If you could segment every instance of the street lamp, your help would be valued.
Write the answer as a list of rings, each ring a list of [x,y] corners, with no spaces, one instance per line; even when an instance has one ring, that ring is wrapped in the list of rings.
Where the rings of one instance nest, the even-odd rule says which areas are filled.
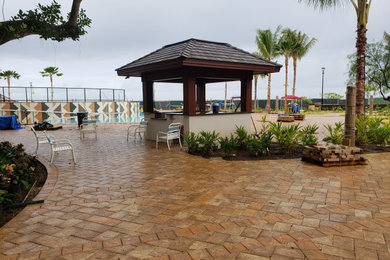
[[[32,98],[32,82],[30,82],[30,97],[31,101],[30,99],[31,103],[33,101]]]
[[[321,111],[323,107],[323,97],[324,83],[324,75],[325,67],[320,68],[322,69],[322,88],[321,103]]]

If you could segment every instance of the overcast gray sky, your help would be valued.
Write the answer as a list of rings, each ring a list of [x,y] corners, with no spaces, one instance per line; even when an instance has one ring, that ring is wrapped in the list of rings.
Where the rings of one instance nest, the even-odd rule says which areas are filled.
[[[257,29],[274,29],[279,25],[304,32],[311,37],[315,37],[318,41],[308,55],[298,62],[296,95],[314,98],[321,95],[321,67],[326,67],[324,93],[335,92],[344,95],[346,86],[347,56],[355,51],[356,14],[348,0],[343,7],[323,11],[315,10],[296,0],[205,0],[190,1],[186,0],[133,0],[129,1],[117,0],[104,1],[100,0],[83,0],[82,6],[92,20],[92,25],[87,34],[78,41],[67,40],[63,42],[46,41],[34,36],[12,41],[0,46],[0,70],[16,70],[22,77],[18,80],[12,80],[12,85],[29,86],[30,81],[35,86],[50,86],[49,78],[41,78],[39,71],[48,66],[57,66],[64,75],[53,80],[56,87],[88,87],[125,88],[128,100],[140,100],[142,95],[140,78],[125,79],[116,75],[115,69],[168,44],[192,38],[228,43],[249,52],[256,51],[255,37]],[[367,35],[368,41],[381,40],[384,31],[390,32],[390,0],[373,0],[369,18]],[[7,20],[20,9],[26,10],[34,8],[38,3],[48,4],[50,0],[5,0],[4,16]],[[182,90],[180,85],[158,84],[156,88],[156,99],[163,100],[182,99]],[[284,67],[281,72],[273,74],[271,96],[284,96]],[[206,99],[224,99],[224,84],[212,84],[207,87]],[[259,99],[266,99],[266,79],[259,81]],[[239,95],[238,83],[228,83],[228,96]],[[72,0],[57,0],[63,7],[63,13],[69,12]],[[291,95],[292,79],[292,66],[290,66],[289,77],[289,92]],[[276,61],[283,65],[284,59],[279,57]],[[1,81],[0,85],[6,85],[6,81]]]

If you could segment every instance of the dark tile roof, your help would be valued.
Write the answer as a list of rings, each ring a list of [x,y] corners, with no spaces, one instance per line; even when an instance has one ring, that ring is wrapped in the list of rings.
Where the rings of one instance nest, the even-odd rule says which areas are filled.
[[[117,69],[118,70],[130,69],[158,63],[180,59],[192,59],[216,62],[220,62],[244,64],[266,66],[277,67],[281,67],[281,65],[258,57],[250,53],[226,43],[222,43],[193,39],[188,40],[168,45],[167,45],[145,56]]]

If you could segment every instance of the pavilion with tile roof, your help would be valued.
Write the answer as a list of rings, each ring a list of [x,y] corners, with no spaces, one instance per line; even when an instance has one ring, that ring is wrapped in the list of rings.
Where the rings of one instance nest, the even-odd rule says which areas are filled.
[[[252,80],[254,74],[266,74],[280,71],[281,65],[258,57],[250,53],[225,43],[214,42],[194,39],[184,41],[168,45],[115,70],[119,76],[134,77],[142,77],[144,117],[148,118],[148,114],[154,112],[153,87],[154,82],[179,83],[183,83],[183,113],[178,117],[176,112],[176,117],[171,120],[182,121],[186,130],[190,131],[194,130],[188,117],[200,115],[208,115],[206,112],[206,83],[212,83],[234,81],[241,81],[241,109],[240,114],[249,114],[252,110]],[[152,133],[147,135],[153,139]],[[217,115],[223,115],[223,113]]]

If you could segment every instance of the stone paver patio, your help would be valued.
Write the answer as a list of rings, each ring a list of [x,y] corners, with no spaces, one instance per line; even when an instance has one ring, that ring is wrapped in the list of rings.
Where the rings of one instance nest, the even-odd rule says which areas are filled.
[[[153,142],[133,141],[126,142],[126,125],[120,124],[99,125],[97,141],[91,135],[80,141],[77,128],[72,126],[53,132],[55,136],[71,139],[76,149],[77,166],[73,167],[70,154],[64,154],[54,159],[55,166],[49,167],[49,176],[44,188],[37,199],[45,199],[45,204],[28,206],[13,220],[0,229],[0,259],[140,259],[144,258],[169,259],[390,259],[390,153],[368,154],[369,164],[364,166],[325,168],[302,162],[298,159],[287,160],[234,162],[194,157],[179,150],[177,144],[170,153],[164,145],[157,151]],[[27,152],[34,152],[36,142],[30,130],[0,131],[0,141],[7,140],[25,144]],[[49,146],[41,146],[40,157],[44,160],[49,158]]]

